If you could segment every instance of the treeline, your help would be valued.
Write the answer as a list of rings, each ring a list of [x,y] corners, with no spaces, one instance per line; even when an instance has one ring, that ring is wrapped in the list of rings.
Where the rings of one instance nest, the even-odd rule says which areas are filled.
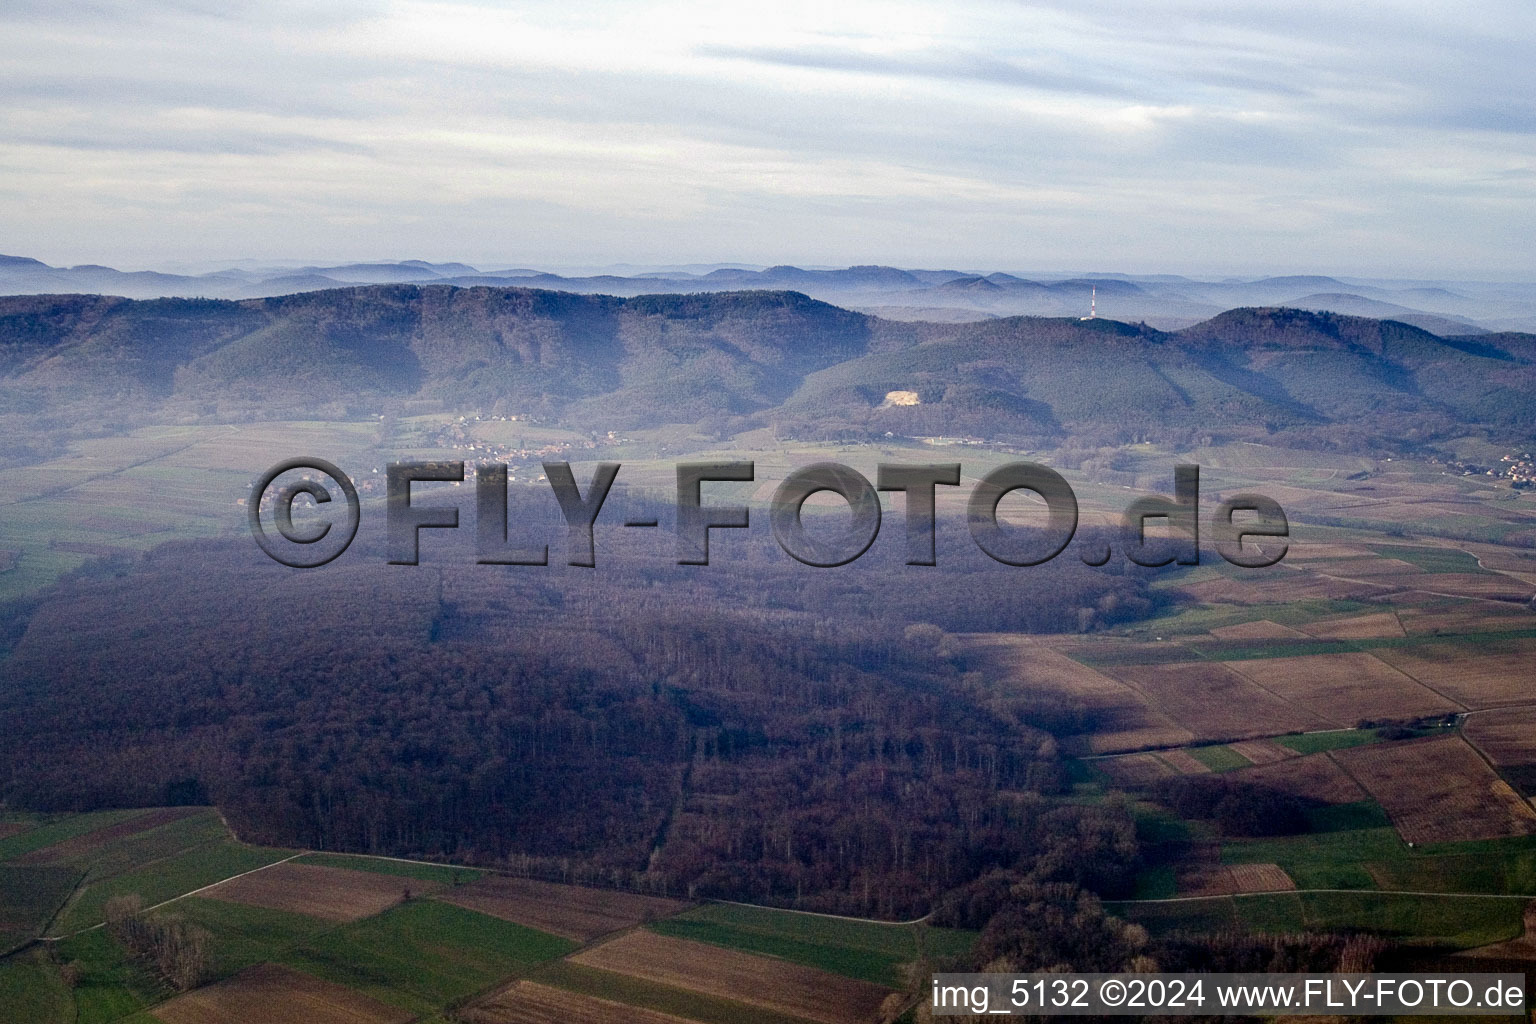
[[[109,934],[131,955],[147,965],[176,991],[187,991],[208,981],[212,966],[213,937],[208,930],[174,914],[150,916],[144,911],[141,898],[134,894],[126,894],[110,898],[104,906],[105,926]]]
[[[1321,808],[1323,804],[1258,784],[1211,775],[1195,775],[1161,779],[1152,789],[1152,797],[1183,818],[1214,821],[1223,835],[1249,837],[1302,834],[1310,830],[1307,810]]]
[[[1381,937],[1354,932],[1253,935],[1236,930],[1152,936],[1144,927],[1109,914],[1096,893],[1073,881],[1053,881],[1016,874],[999,873],[981,879],[940,901],[932,924],[979,928],[982,934],[964,962],[929,965],[939,969],[1015,973],[1163,972],[1282,973],[1366,973],[1393,968],[1394,945]],[[919,1004],[918,1020],[932,1019],[929,1006]]]

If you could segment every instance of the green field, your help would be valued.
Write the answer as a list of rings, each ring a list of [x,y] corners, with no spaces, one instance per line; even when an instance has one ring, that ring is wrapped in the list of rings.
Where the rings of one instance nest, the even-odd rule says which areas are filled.
[[[37,827],[0,841],[0,861],[12,860],[48,846],[145,814],[147,809],[103,811],[41,820]]]
[[[1251,766],[1252,762],[1227,746],[1217,745],[1215,746],[1193,747],[1187,749],[1190,754],[1213,771],[1219,773]]]
[[[1137,900],[1152,900],[1167,899],[1176,895],[1177,891],[1175,872],[1173,866],[1168,864],[1161,864],[1148,867],[1139,872],[1136,878],[1134,896]]]
[[[64,1024],[75,1020],[73,1005],[68,989],[42,950],[31,950],[21,954],[0,960],[0,1007],[4,1008],[5,1020],[25,1024]]]
[[[439,1010],[454,1001],[473,994],[510,975],[573,951],[578,943],[435,900],[415,900],[377,916],[326,933],[276,957],[277,961],[359,990],[385,1002],[421,1013]]]
[[[1408,852],[1407,856],[1373,866],[1384,887],[1433,891],[1512,894],[1536,896],[1536,837],[1525,837],[1423,846]]]
[[[1183,843],[1193,838],[1206,836],[1210,827],[1204,822],[1184,820],[1160,805],[1143,801],[1132,805],[1131,812],[1137,828],[1138,840],[1145,845],[1152,846]]]
[[[74,889],[81,876],[81,872],[71,867],[0,864],[0,954],[28,942],[41,933]]]
[[[1336,805],[1324,805],[1307,809],[1305,813],[1311,833],[1325,833],[1384,828],[1390,827],[1390,820],[1384,810],[1375,801],[1367,800],[1353,803]]]
[[[79,1024],[105,1024],[141,1010],[170,996],[171,990],[143,967],[129,960],[114,940],[101,928],[60,941],[53,950],[59,964],[75,964],[80,972],[80,981],[72,992]]]
[[[1307,835],[1224,842],[1221,852],[1223,863],[1278,863],[1302,888],[1379,889],[1432,892],[1536,896],[1536,836],[1408,848],[1387,823],[1384,813],[1373,802],[1328,808],[1314,813],[1316,832]]]
[[[1366,867],[1367,863],[1393,860],[1405,856],[1408,851],[1393,829],[1388,827],[1228,842],[1222,846],[1222,861],[1231,864],[1256,863],[1275,863],[1280,865],[1302,889],[1323,888],[1370,889],[1377,887]]]
[[[916,962],[924,956],[936,963],[963,955],[975,943],[976,933],[921,925],[890,925],[724,904],[709,904],[649,925],[652,930],[668,935],[770,956],[891,987],[901,987],[906,980],[900,965]]]
[[[1462,550],[1451,548],[1373,544],[1370,548],[1381,556],[1398,560],[1413,565],[1430,573],[1446,573],[1495,575],[1482,568],[1475,557]]]
[[[1210,934],[1236,929],[1256,933],[1283,934],[1309,930],[1325,932],[1365,929],[1400,940],[1462,949],[1507,940],[1522,933],[1524,900],[1504,897],[1410,896],[1353,891],[1348,893],[1288,893],[1217,897],[1148,903],[1106,902],[1106,908],[1115,915],[1144,925],[1156,935],[1183,931]]]
[[[713,996],[689,991],[630,976],[588,967],[562,960],[546,965],[530,975],[530,979],[540,983],[619,1003],[683,1017],[706,1024],[806,1024],[802,1019]]]
[[[174,539],[228,533],[243,527],[243,510],[235,503],[244,496],[252,475],[297,451],[324,449],[346,469],[359,471],[384,461],[378,453],[379,423],[366,420],[357,422],[302,421],[145,427],[116,437],[72,439],[67,452],[37,464],[0,471],[0,548],[21,552],[17,565],[0,574],[0,601],[33,592],[94,558],[97,547],[139,552]],[[77,543],[92,546],[85,551],[66,549]]]
[[[213,978],[226,977],[255,964],[273,959],[282,952],[315,938],[337,926],[332,922],[299,914],[219,900],[190,897],[171,904],[159,913],[183,918],[206,928],[213,936]]]
[[[298,859],[298,863],[327,866],[452,885],[466,884],[482,876],[484,871],[472,868],[447,865],[427,864],[360,855],[318,853],[306,855]]]
[[[192,848],[227,839],[228,832],[215,810],[211,808],[161,826],[112,841],[99,849],[70,859],[69,863],[89,866],[88,882],[135,869]]]
[[[176,855],[93,883],[81,890],[55,922],[49,934],[64,935],[99,924],[103,919],[103,906],[114,896],[131,893],[140,896],[145,907],[151,907],[244,872],[272,863],[290,855],[293,851],[248,846],[229,839],[186,850]]]
[[[1130,636],[1201,633],[1217,628],[1262,620],[1268,620],[1284,625],[1303,625],[1321,618],[1370,611],[1372,606],[1357,601],[1318,599],[1307,599],[1285,604],[1242,605],[1176,603],[1151,618],[1130,623],[1114,630]],[[1151,586],[1156,590],[1174,590],[1207,578],[1216,578],[1232,574],[1213,566],[1204,565],[1156,580]]]
[[[1357,746],[1374,742],[1379,738],[1375,730],[1351,730],[1334,730],[1276,737],[1274,742],[1305,755]]]

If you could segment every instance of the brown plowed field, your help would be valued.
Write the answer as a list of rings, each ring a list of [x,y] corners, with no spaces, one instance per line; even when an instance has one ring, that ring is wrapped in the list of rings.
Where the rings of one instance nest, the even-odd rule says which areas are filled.
[[[687,904],[678,901],[621,892],[510,877],[486,876],[468,885],[455,889],[441,898],[459,906],[581,942],[649,920],[674,914],[686,908]]]
[[[1482,603],[1473,607],[1428,595],[1416,595],[1410,592],[1402,595],[1403,606],[1398,609],[1399,618],[1409,636],[1443,634],[1468,634],[1528,628],[1529,614],[1515,608],[1502,609]],[[1423,599],[1421,607],[1411,607],[1407,604],[1416,597]]]
[[[1532,585],[1509,576],[1477,574],[1434,574],[1413,582],[1416,587],[1425,591],[1462,597],[1483,598],[1511,601],[1528,601],[1536,591]]]
[[[1296,889],[1295,883],[1277,864],[1201,865],[1179,874],[1175,888],[1180,895],[1195,896],[1217,896],[1248,892],[1264,892]]]
[[[1456,735],[1393,743],[1381,743],[1334,751],[1331,755],[1384,807],[1404,841],[1419,843],[1485,839],[1536,833],[1536,812],[1502,781],[1466,742]]]
[[[1230,865],[1230,870],[1237,886],[1237,892],[1261,892],[1281,890],[1294,890],[1296,886],[1294,880],[1282,869],[1278,865],[1270,863]]]
[[[1266,639],[1283,638],[1292,639],[1306,637],[1305,633],[1266,619],[1212,628],[1209,632],[1216,637],[1224,639]]]
[[[1297,752],[1268,739],[1243,741],[1229,744],[1230,748],[1257,765],[1269,764],[1299,756]]]
[[[1360,639],[1384,637],[1401,637],[1405,635],[1404,630],[1396,615],[1390,612],[1384,612],[1354,617],[1314,622],[1305,627],[1306,632],[1316,637],[1328,639]]]
[[[1156,710],[1134,689],[1028,637],[1005,634],[969,634],[962,638],[990,671],[1004,695],[1017,696],[1041,691],[1068,696],[1095,710],[1099,725],[1084,743],[1092,753],[1104,753],[1155,746],[1172,746],[1191,741],[1196,737]]]
[[[1536,638],[1508,638],[1464,642],[1431,643],[1378,652],[1380,658],[1421,682],[1470,708],[1482,708],[1536,701]]]
[[[164,1024],[404,1024],[415,1017],[411,1012],[387,1005],[361,993],[275,964],[261,964],[219,983],[192,991],[154,1008],[153,1016]]]
[[[1342,768],[1325,754],[1314,754],[1230,772],[1231,778],[1264,786],[1299,797],[1312,799],[1331,804],[1353,803],[1367,799],[1367,794]]]
[[[113,841],[158,827],[203,811],[200,807],[177,807],[157,809],[127,820],[35,850],[17,859],[16,863],[26,864],[47,863],[70,860],[91,854]]]
[[[1178,773],[1183,775],[1202,774],[1210,774],[1211,768],[1199,760],[1186,750],[1175,749],[1159,752],[1159,757]]]
[[[1092,763],[1118,785],[1129,788],[1138,788],[1148,786],[1160,779],[1172,776],[1176,772],[1164,761],[1151,753],[1136,753],[1096,760]]]
[[[407,888],[414,895],[433,893],[443,887],[440,883],[326,866],[286,862],[232,879],[200,894],[208,898],[303,914],[332,921],[349,922],[375,915],[402,902]]]
[[[1424,573],[1423,569],[1401,560],[1382,557],[1368,556],[1359,558],[1343,559],[1312,566],[1317,571],[1340,577],[1358,577],[1363,578],[1384,575],[1419,575]]]
[[[1249,679],[1227,667],[1209,662],[1183,662],[1179,663],[1117,666],[1112,670],[1115,676],[1143,693],[1151,706],[1202,739],[1223,739],[1325,727],[1328,722],[1265,691]]]
[[[721,997],[828,1024],[874,1021],[891,989],[788,962],[638,930],[571,957],[575,963],[642,978],[654,982]]]
[[[686,1019],[521,980],[473,1007],[458,1012],[457,1017],[469,1024],[690,1024]]]
[[[1536,708],[1522,708],[1481,713],[1468,717],[1463,727],[1465,737],[1499,766],[1515,766],[1536,764]]]
[[[1365,653],[1339,653],[1228,662],[1228,666],[1293,703],[1334,724],[1351,727],[1363,719],[1404,718],[1450,712],[1460,708],[1385,663]]]

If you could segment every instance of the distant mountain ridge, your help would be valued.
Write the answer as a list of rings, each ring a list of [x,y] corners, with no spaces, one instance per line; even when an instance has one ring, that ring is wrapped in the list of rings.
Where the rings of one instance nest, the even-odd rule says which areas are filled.
[[[1400,322],[1274,307],[1234,309],[1175,333],[1109,319],[1013,317],[962,323],[900,323],[847,310],[792,291],[748,291],[618,297],[524,288],[387,284],[239,301],[198,299],[133,300],[95,295],[0,297],[0,416],[126,409],[169,404],[203,415],[294,415],[329,406],[376,412],[425,398],[451,407],[531,414],[590,430],[705,421],[721,432],[771,425],[789,435],[811,438],[959,435],[1059,444],[1141,439],[1289,439],[1306,445],[1392,447],[1483,431],[1498,437],[1527,436],[1536,423],[1536,335],[1509,333],[1441,337]],[[914,392],[918,404],[898,406],[883,401],[892,390]]]
[[[323,265],[242,265],[196,275],[143,271],[125,272],[102,266],[53,267],[28,257],[0,256],[0,294],[110,294],[133,298],[259,298],[367,284],[448,284],[460,286],[521,286],[613,296],[752,290],[794,290],[844,307],[927,310],[949,309],[973,312],[977,320],[1000,316],[1085,316],[1096,289],[1099,314],[1130,322],[1144,321],[1167,331],[1188,326],[1231,308],[1246,306],[1293,306],[1400,319],[1440,334],[1498,330],[1536,330],[1536,285],[1462,283],[1451,286],[1427,282],[1377,282],[1312,275],[1242,279],[1200,280],[1175,275],[1063,274],[1028,275],[953,269],[915,269],[876,265],[808,269],[789,265],[755,268],[738,265],[694,265],[653,270],[621,266],[610,272],[563,274],[532,268],[484,270],[462,262],[433,263],[418,259]],[[1383,303],[1379,312],[1367,312],[1369,303]]]

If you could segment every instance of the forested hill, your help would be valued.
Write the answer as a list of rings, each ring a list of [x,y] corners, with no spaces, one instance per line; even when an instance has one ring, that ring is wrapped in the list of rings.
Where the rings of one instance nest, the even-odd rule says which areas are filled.
[[[381,285],[241,301],[167,299],[139,301],[97,295],[0,297],[0,415],[132,417],[150,409],[202,417],[257,417],[288,413],[384,411],[412,399],[559,419],[586,429],[619,429],[663,422],[707,422],[723,433],[772,423],[792,437],[965,434],[1046,442],[1284,438],[1305,444],[1382,446],[1483,432],[1506,439],[1536,427],[1536,336],[1512,333],[1443,338],[1400,322],[1278,308],[1235,309],[1177,333],[1100,320],[1018,317],[963,324],[902,324],[848,311],[788,290],[612,297],[517,288]],[[890,391],[914,391],[918,404],[890,405]]]

